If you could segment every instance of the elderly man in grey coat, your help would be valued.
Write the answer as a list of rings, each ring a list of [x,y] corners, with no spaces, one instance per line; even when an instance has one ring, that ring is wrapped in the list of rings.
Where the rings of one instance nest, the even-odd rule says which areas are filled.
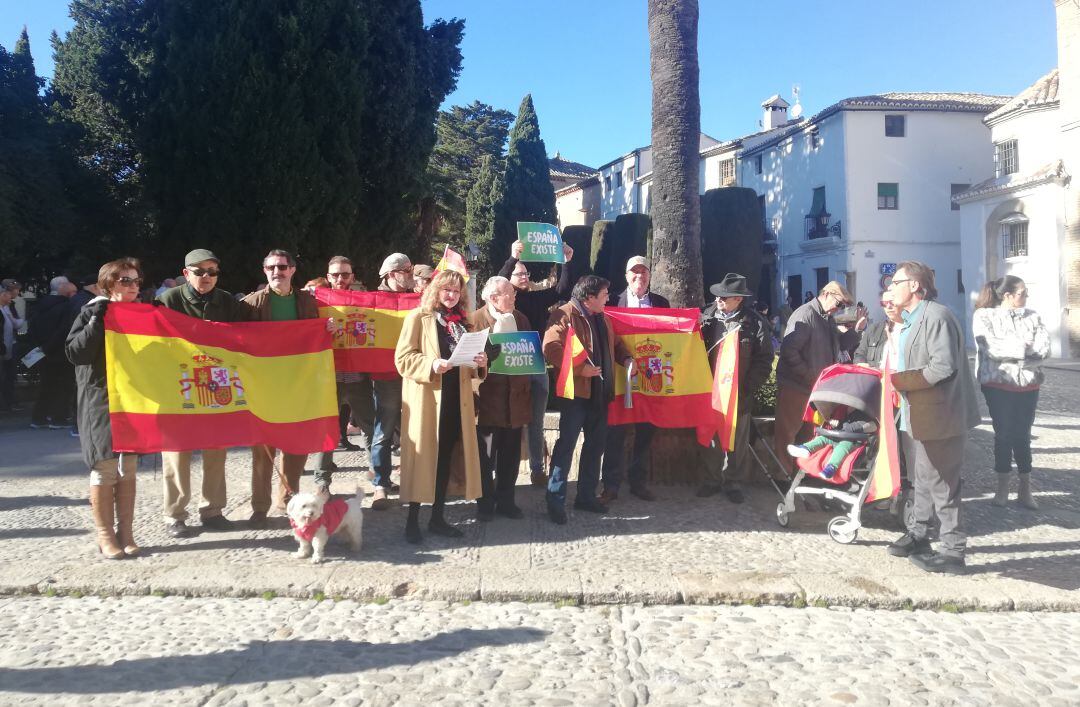
[[[897,372],[892,375],[893,385],[901,394],[901,437],[908,469],[914,481],[914,513],[906,533],[887,548],[891,555],[908,558],[919,568],[929,572],[960,573],[964,571],[966,539],[961,520],[961,479],[964,448],[968,431],[980,422],[973,378],[967,362],[960,322],[947,307],[937,302],[933,271],[923,263],[908,260],[897,267],[890,286],[892,301],[902,312],[903,323],[899,334]],[[939,518],[941,552],[933,551],[928,538],[928,530],[934,513]]]

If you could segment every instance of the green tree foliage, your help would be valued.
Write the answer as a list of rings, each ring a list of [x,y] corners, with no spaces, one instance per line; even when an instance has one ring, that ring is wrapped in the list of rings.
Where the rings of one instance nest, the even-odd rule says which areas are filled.
[[[516,223],[522,221],[556,223],[555,195],[550,180],[549,167],[545,145],[540,135],[540,128],[531,95],[526,95],[522,101],[511,133],[507,156],[502,198],[496,221],[492,255],[493,262],[497,262],[500,254],[508,253],[511,243],[517,238]]]
[[[493,266],[501,265],[509,253],[508,248],[500,260],[492,247],[496,217],[503,188],[502,178],[495,158],[490,155],[483,155],[481,159],[475,180],[467,195],[465,213],[464,240],[476,246],[481,255],[480,270],[484,273],[493,273],[498,269]]]
[[[483,156],[490,156],[496,168],[501,168],[510,126],[514,118],[511,112],[476,101],[468,106],[453,106],[450,110],[440,111],[436,127],[437,139],[429,164],[428,180],[436,204],[439,234],[458,248],[465,245],[467,195],[477,182]]]
[[[612,256],[612,251],[615,235],[615,222],[607,220],[596,220],[593,225],[590,255],[590,265],[595,274],[610,280]]]
[[[342,253],[355,257],[360,273],[372,276],[384,252],[410,249],[418,240],[416,227],[424,170],[435,139],[433,126],[438,105],[453,88],[460,70],[463,21],[437,21],[425,28],[418,0],[73,0],[74,30],[55,44],[57,62],[56,105],[80,127],[81,157],[101,170],[142,216],[158,273],[173,273],[183,253],[195,245],[213,247],[233,276],[224,285],[246,287],[259,278],[258,260],[270,247],[285,247],[311,263],[309,273],[320,272],[328,256]]]
[[[710,190],[701,196],[702,266],[706,300],[711,296],[706,292],[709,286],[722,280],[726,273],[734,272],[746,276],[749,290],[756,292],[760,283],[763,260],[762,242],[763,216],[756,192],[752,189],[739,187],[729,187]]]

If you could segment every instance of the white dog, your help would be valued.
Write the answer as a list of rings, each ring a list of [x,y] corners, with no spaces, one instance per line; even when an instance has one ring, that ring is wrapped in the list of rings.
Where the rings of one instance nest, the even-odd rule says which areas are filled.
[[[330,537],[342,536],[348,539],[351,550],[355,553],[360,551],[362,540],[361,490],[354,498],[331,500],[328,490],[321,488],[315,493],[296,493],[287,505],[287,513],[291,526],[300,546],[295,556],[299,558],[311,557],[311,563],[321,563],[325,558],[325,549]]]

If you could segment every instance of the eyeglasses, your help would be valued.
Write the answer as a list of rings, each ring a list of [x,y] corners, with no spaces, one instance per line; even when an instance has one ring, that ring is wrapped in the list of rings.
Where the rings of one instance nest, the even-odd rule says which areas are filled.
[[[192,268],[188,271],[197,277],[209,276],[210,277],[218,277],[220,273],[220,269],[212,268],[208,269],[196,268]]]
[[[342,278],[354,276],[352,272],[338,272],[336,273],[328,273],[328,277],[337,279],[338,278]]]
[[[912,280],[909,278],[907,279],[894,279],[890,281],[890,287],[902,283],[906,282],[910,282]]]
[[[526,271],[516,272],[512,272],[512,277],[528,277],[529,273],[527,270]]]
[[[411,266],[406,268],[403,268],[391,271],[392,274],[402,274],[406,273],[411,274],[412,270]]]
[[[116,279],[116,283],[125,286],[140,286],[143,282],[143,278],[120,277]]]
[[[894,305],[891,301],[882,301],[878,304],[884,308],[887,308]]]
[[[264,265],[263,269],[267,271],[272,271],[276,270],[283,271],[287,271],[294,266],[287,264],[271,264],[269,265]]]

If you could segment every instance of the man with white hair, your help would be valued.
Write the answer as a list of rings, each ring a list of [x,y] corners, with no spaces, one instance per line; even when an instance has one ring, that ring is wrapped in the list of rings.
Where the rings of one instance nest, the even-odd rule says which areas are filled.
[[[67,359],[64,348],[71,319],[71,298],[77,291],[77,287],[64,276],[56,276],[50,282],[50,294],[42,298],[37,306],[29,327],[29,340],[43,351],[44,357],[36,366],[40,377],[38,396],[32,409],[31,429],[58,429],[71,427],[75,389],[74,367]]]

